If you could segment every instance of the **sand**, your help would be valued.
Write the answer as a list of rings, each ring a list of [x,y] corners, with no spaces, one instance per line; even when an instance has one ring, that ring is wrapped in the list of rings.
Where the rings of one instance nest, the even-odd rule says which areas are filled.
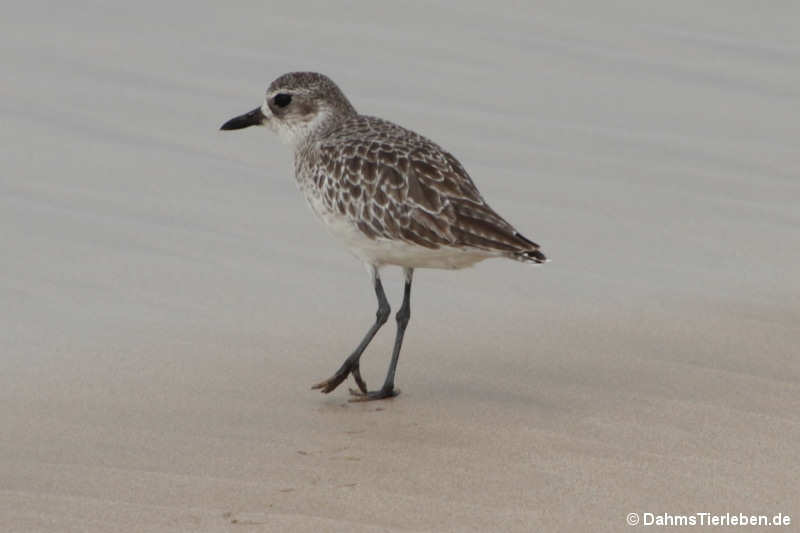
[[[422,4],[249,3],[232,9],[213,2],[11,3],[0,22],[0,141],[4,147],[0,165],[0,530],[20,532],[197,531],[627,531],[626,514],[784,513],[800,525],[800,157],[798,8],[790,3],[759,6],[729,3],[585,3],[528,7],[474,1],[452,8]],[[361,112],[383,116],[428,135],[458,156],[492,205],[544,249],[553,262],[539,268],[497,259],[460,272],[418,271],[411,320],[396,379],[402,394],[392,401],[350,405],[345,388],[325,396],[308,388],[334,371],[371,323],[376,303],[363,268],[321,230],[293,184],[290,151],[264,129],[217,132],[222,121],[259,105],[265,85],[284,71],[316,69],[334,78]],[[389,360],[394,325],[390,323],[364,355],[362,369],[369,385],[379,385]],[[396,310],[401,298],[401,274],[389,269],[383,279]]]

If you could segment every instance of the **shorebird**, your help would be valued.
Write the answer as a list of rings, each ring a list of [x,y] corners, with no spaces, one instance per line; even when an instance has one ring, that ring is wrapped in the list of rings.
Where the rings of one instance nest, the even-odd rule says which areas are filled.
[[[330,233],[344,244],[367,267],[378,302],[376,319],[359,344],[332,376],[312,386],[324,393],[332,392],[351,374],[359,390],[350,389],[355,401],[384,399],[398,395],[394,380],[404,334],[410,318],[410,297],[413,271],[417,268],[460,269],[492,257],[503,257],[533,264],[547,261],[537,244],[522,235],[488,205],[461,164],[454,156],[423,136],[386,120],[359,114],[336,84],[323,74],[310,72],[292,72],[278,77],[269,85],[262,106],[225,122],[220,129],[232,130],[265,125],[294,149],[295,178],[310,207]],[[376,333],[388,320],[391,310],[380,279],[380,268],[389,265],[401,266],[405,274],[403,300],[396,317],[397,330],[389,368],[382,388],[369,391],[360,373],[360,357]]]

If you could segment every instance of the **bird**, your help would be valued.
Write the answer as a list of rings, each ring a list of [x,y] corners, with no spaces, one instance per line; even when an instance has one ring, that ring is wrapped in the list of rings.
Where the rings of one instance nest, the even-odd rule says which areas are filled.
[[[378,303],[375,321],[357,346],[331,377],[311,386],[329,394],[351,375],[359,389],[350,389],[354,401],[382,400],[396,396],[395,375],[404,335],[410,319],[410,297],[414,270],[421,268],[460,269],[489,258],[508,258],[530,264],[549,262],[536,243],[524,236],[489,206],[460,162],[450,153],[426,137],[387,120],[358,113],[338,86],[327,76],[314,72],[290,72],[277,77],[267,88],[263,104],[222,124],[220,130],[237,130],[253,126],[266,126],[294,150],[294,171],[297,184],[311,209],[331,234],[366,266]],[[391,310],[381,282],[380,271],[385,266],[400,266],[404,274],[403,301],[396,315],[397,328],[389,367],[381,389],[369,390],[360,372],[360,358],[377,332],[388,320]]]

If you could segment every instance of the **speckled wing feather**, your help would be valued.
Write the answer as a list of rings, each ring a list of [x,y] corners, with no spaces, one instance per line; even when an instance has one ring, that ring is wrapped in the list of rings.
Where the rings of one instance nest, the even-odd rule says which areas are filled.
[[[315,149],[319,164],[313,175],[314,183],[328,208],[345,216],[368,237],[400,240],[432,249],[447,246],[485,250],[528,262],[543,262],[546,258],[538,250],[538,245],[522,236],[487,204],[460,163],[453,156],[425,137],[387,121],[373,117],[356,116],[338,125],[321,138]]]

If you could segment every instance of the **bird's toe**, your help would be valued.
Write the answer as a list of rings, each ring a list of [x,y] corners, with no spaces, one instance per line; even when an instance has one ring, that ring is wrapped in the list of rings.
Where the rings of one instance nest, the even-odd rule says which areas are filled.
[[[392,398],[396,396],[400,393],[400,389],[390,388],[384,388],[374,391],[363,392],[350,388],[350,392],[354,397],[349,400],[351,402],[360,402],[378,400]]]

